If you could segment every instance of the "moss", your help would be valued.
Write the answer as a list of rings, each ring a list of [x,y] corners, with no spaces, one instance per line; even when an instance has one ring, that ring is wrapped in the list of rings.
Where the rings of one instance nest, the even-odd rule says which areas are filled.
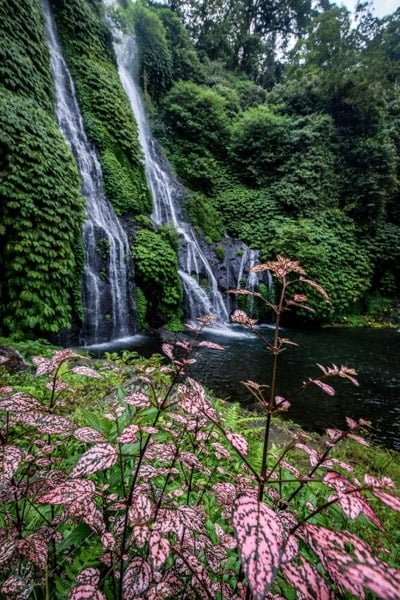
[[[0,271],[2,275],[0,282],[0,315],[2,331],[22,336],[43,335],[58,331],[80,318],[82,312],[80,291],[83,266],[83,253],[81,227],[83,219],[83,200],[80,194],[80,182],[71,151],[60,134],[53,107],[53,88],[48,51],[42,17],[42,6],[40,0],[10,1],[0,3],[0,198]]]
[[[138,232],[134,241],[133,252],[136,269],[136,282],[144,293],[147,301],[147,310],[146,319],[151,326],[160,326],[169,322],[181,320],[182,287],[178,274],[178,257],[177,252],[163,233],[143,229]]]
[[[26,0],[22,2],[18,0],[8,0],[0,4],[0,80],[3,86],[19,95],[33,99],[40,107],[52,111],[53,88],[51,74],[49,67],[49,54],[44,32],[42,20],[42,8],[39,0]]]
[[[146,315],[148,306],[147,305],[147,301],[144,293],[140,287],[136,286],[134,290],[134,297],[136,309],[136,322],[139,329],[145,331],[148,329],[148,325],[146,321]]]
[[[79,178],[70,152],[63,139],[53,118],[31,100],[25,99],[7,91],[0,91],[0,146],[2,158],[2,167],[0,173],[0,194],[3,199],[0,212],[4,230],[0,240],[0,263],[5,285],[1,287],[2,306],[1,313],[4,331],[11,332],[51,333],[71,325],[73,317],[80,313],[80,284],[82,272],[82,259],[81,224],[83,220],[83,200],[79,192]]]
[[[217,211],[213,205],[211,199],[200,193],[194,193],[189,195],[186,202],[186,208],[188,216],[192,224],[206,235],[212,242],[218,242],[223,237],[224,230],[219,213]]]

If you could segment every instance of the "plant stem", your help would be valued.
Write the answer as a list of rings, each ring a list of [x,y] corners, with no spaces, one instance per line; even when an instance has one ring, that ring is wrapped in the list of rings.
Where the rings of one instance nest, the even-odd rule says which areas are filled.
[[[276,390],[277,376],[277,369],[279,349],[279,336],[280,320],[282,312],[286,289],[286,279],[283,278],[281,293],[279,303],[276,312],[276,318],[273,342],[271,350],[273,359],[272,362],[272,366],[270,392],[267,418],[264,433],[264,438],[262,459],[261,472],[258,497],[259,501],[262,501],[266,480],[269,439],[274,402]]]

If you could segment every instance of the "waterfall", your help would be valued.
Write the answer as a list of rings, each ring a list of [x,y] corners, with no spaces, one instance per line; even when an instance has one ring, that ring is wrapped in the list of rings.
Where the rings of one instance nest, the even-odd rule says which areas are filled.
[[[185,220],[179,199],[182,195],[182,189],[161,157],[151,133],[134,69],[136,54],[136,44],[134,39],[120,31],[115,31],[115,26],[110,24],[115,34],[114,49],[117,60],[119,76],[123,87],[128,97],[137,123],[139,134],[139,139],[144,157],[146,176],[153,200],[153,208],[152,219],[157,226],[167,223],[173,224],[180,238],[180,251],[179,255],[180,265],[179,274],[181,278],[186,297],[188,310],[192,318],[212,313],[219,321],[228,321],[228,312],[221,294],[219,290],[217,281],[206,255],[189,223]],[[104,0],[106,7],[115,7],[115,0]]]
[[[247,246],[243,244],[243,252],[238,273],[237,283],[236,285],[237,289],[241,288],[253,292],[258,286],[262,277],[260,279],[260,274],[251,271],[252,267],[259,263],[259,253],[257,250],[251,249]],[[254,296],[247,297],[246,309],[251,315],[254,307]]]
[[[251,270],[255,265],[259,263],[259,252],[253,249],[249,249],[249,255],[248,262],[249,260],[248,273],[246,288],[250,291],[254,291],[257,286],[258,286],[259,280],[258,274],[253,272]]]
[[[132,317],[133,309],[129,285],[130,267],[128,239],[121,225],[103,191],[103,177],[98,157],[94,148],[87,138],[75,91],[75,87],[62,53],[54,19],[47,0],[43,0],[43,12],[51,60],[51,67],[56,93],[56,113],[60,129],[75,158],[81,178],[81,190],[86,202],[86,218],[83,228],[85,259],[82,296],[84,311],[84,320],[81,336],[81,343],[97,343],[125,336],[133,329]]]

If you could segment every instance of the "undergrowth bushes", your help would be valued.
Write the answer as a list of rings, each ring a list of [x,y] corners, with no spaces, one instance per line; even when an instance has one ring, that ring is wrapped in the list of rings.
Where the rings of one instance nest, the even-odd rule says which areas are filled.
[[[307,278],[299,263],[278,257],[276,261],[255,266],[255,271],[272,270],[280,293],[278,304],[269,304],[277,320],[271,339],[265,337],[243,311],[236,311],[234,319],[261,337],[273,356],[270,387],[249,380],[244,383],[265,411],[266,423],[253,427],[252,419],[239,417],[236,410],[214,402],[198,382],[184,376],[196,350],[215,352],[224,350],[216,343],[201,340],[201,330],[210,320],[187,326],[193,333],[161,348],[169,363],[163,364],[159,357],[130,364],[129,355],[112,364],[105,360],[86,367],[84,358],[69,350],[57,350],[50,358],[35,356],[36,380],[29,393],[16,383],[0,387],[1,500],[5,509],[0,515],[0,590],[11,600],[46,597],[76,600],[83,597],[113,600],[199,598],[225,600],[303,597],[310,600],[352,596],[364,598],[366,589],[382,599],[394,600],[400,587],[400,573],[392,533],[384,533],[385,506],[400,511],[400,500],[393,493],[394,482],[378,470],[354,473],[354,467],[335,453],[339,444],[348,439],[364,448],[368,443],[359,433],[368,423],[347,418],[347,430],[328,429],[326,439],[317,444],[304,433],[295,431],[288,445],[278,448],[270,444],[271,419],[288,408],[291,399],[278,395],[276,374],[279,354],[291,341],[280,337],[279,323],[284,310],[295,305],[307,306],[307,297],[295,290],[300,280],[323,295],[325,290]],[[331,384],[334,376],[358,386],[355,372],[352,368],[320,365],[321,377],[305,379],[298,393],[305,395],[310,386],[332,396],[335,392]]]
[[[172,324],[181,320],[182,289],[178,271],[177,241],[168,229],[161,228],[158,232],[146,229],[142,229],[137,232],[133,245],[133,255],[135,262],[136,282],[144,294],[147,306],[141,305],[142,311],[146,308],[146,321],[152,316],[151,326],[159,326],[163,323]]]

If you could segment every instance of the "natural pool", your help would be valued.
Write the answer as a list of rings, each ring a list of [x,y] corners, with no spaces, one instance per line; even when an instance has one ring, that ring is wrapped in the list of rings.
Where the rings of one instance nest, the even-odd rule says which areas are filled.
[[[287,416],[309,430],[320,431],[326,427],[343,426],[346,415],[355,418],[362,417],[371,421],[373,426],[371,437],[377,442],[400,451],[400,332],[387,330],[326,328],[316,331],[285,330],[283,335],[297,343],[299,347],[290,347],[280,355],[278,393],[283,396],[288,392],[296,390],[307,377],[317,377],[321,373],[315,363],[330,365],[334,363],[355,368],[359,374],[360,387],[355,387],[346,380],[336,378],[333,384],[336,389],[336,396],[327,396],[316,387],[294,400]],[[190,374],[213,390],[222,398],[239,401],[248,406],[252,406],[251,396],[240,382],[249,379],[262,383],[268,383],[270,357],[261,342],[239,325],[221,329],[213,328],[202,333],[202,338],[216,341],[225,347],[224,351],[203,350],[197,354],[197,363],[190,368]],[[120,350],[127,348],[148,355],[160,351],[160,338],[156,336],[137,336],[109,345],[98,347],[97,353]],[[263,329],[264,335],[271,335],[272,331],[266,325]]]

